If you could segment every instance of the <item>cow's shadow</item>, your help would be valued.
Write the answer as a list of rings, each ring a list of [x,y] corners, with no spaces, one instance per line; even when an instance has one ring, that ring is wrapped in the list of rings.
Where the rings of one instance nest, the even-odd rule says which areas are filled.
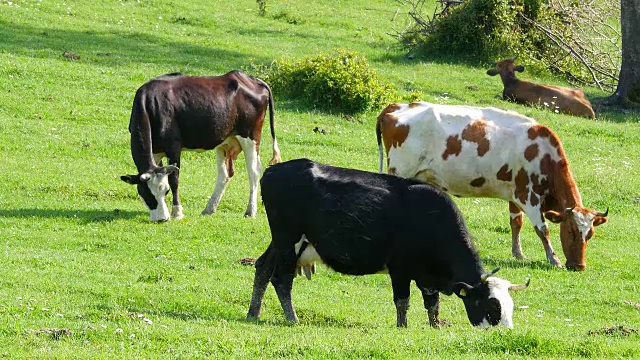
[[[488,269],[492,269],[498,267],[503,268],[512,268],[516,269],[523,268],[528,268],[534,270],[550,270],[559,269],[550,264],[547,260],[520,260],[512,258],[508,259],[499,259],[488,257],[483,257],[481,260],[482,264]]]
[[[134,211],[126,211],[118,209],[108,210],[79,210],[57,209],[24,208],[22,209],[14,209],[10,210],[0,209],[0,218],[17,218],[44,219],[51,218],[72,219],[77,221],[82,224],[97,223],[107,223],[117,220],[137,218],[143,216],[144,212]]]

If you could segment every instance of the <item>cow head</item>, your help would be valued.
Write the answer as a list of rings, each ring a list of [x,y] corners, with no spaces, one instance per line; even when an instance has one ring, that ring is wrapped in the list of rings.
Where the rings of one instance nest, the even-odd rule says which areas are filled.
[[[467,313],[469,319],[473,326],[481,326],[481,327],[502,325],[509,328],[513,328],[513,316],[514,304],[508,290],[517,290],[525,288],[529,285],[529,281],[523,285],[513,285],[509,281],[491,276],[500,269],[496,268],[493,272],[482,274],[480,283],[473,286],[463,282],[458,282],[453,285],[453,291],[463,300]]]
[[[165,202],[165,197],[170,189],[168,182],[168,175],[179,170],[174,164],[166,167],[157,167],[141,174],[135,175],[127,175],[121,176],[121,180],[131,184],[137,185],[137,190],[143,201],[150,211],[151,221],[156,222],[165,221],[169,220],[170,216],[169,211]]]
[[[516,78],[515,72],[524,72],[524,66],[520,65],[514,65],[517,56],[511,59],[505,59],[495,63],[494,62],[495,68],[487,70],[487,75],[494,76],[500,74],[501,78],[503,82],[508,79]]]
[[[582,207],[568,208],[561,212],[551,210],[544,213],[545,218],[554,223],[560,223],[560,237],[564,253],[567,259],[566,267],[571,270],[584,271],[586,268],[585,254],[588,240],[594,235],[594,227],[607,222],[608,209],[604,213]]]

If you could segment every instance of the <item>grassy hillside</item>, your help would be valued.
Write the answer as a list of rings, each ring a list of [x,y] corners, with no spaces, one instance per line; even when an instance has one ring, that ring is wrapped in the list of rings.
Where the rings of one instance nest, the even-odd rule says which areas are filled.
[[[72,2],[0,0],[0,154],[3,160],[0,181],[0,358],[195,358],[211,356],[229,358],[495,358],[640,357],[640,274],[639,170],[640,134],[638,114],[602,113],[593,121],[507,103],[495,97],[503,91],[499,79],[484,75],[488,64],[470,64],[442,58],[408,60],[388,34],[405,27],[404,9],[394,18],[398,4],[379,0],[269,1],[268,16],[259,19],[255,1],[182,2],[161,0],[79,1]],[[562,139],[586,207],[610,210],[609,223],[599,227],[587,250],[588,271],[580,274],[548,267],[541,244],[527,220],[522,235],[527,262],[511,260],[507,203],[484,199],[456,199],[468,223],[486,268],[501,266],[500,276],[517,283],[531,277],[530,289],[513,294],[516,305],[513,330],[471,328],[460,299],[442,296],[441,316],[454,324],[441,330],[430,329],[420,296],[414,287],[408,329],[396,329],[390,282],[385,274],[350,278],[321,267],[312,281],[296,278],[293,297],[302,325],[287,325],[272,287],[268,289],[261,323],[245,322],[254,270],[235,261],[261,255],[270,240],[264,209],[260,207],[257,219],[243,219],[249,189],[242,156],[218,212],[210,217],[199,216],[214,188],[215,153],[186,153],[183,157],[180,188],[186,219],[153,225],[134,188],[118,179],[136,170],[129,151],[128,121],[134,93],[143,82],[162,73],[179,71],[193,75],[216,75],[250,65],[347,48],[366,55],[381,78],[403,91],[421,91],[425,101],[454,104],[489,105],[516,110],[553,128]],[[376,171],[378,155],[374,132],[377,111],[349,118],[326,114],[276,95],[276,130],[284,160],[304,157],[341,166]],[[271,142],[266,128],[261,153],[263,164],[269,160]],[[557,226],[551,225],[552,243],[563,262]],[[535,78],[525,72],[521,77],[561,85],[559,78]],[[590,97],[604,95],[593,89],[584,89]],[[316,127],[327,130],[325,136],[312,130]]]

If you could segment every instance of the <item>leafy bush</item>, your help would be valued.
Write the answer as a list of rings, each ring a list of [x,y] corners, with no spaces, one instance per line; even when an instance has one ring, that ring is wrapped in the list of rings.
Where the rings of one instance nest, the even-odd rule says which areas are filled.
[[[338,50],[332,53],[326,53],[295,60],[276,60],[269,66],[251,63],[251,67],[247,71],[269,83],[274,92],[295,98],[301,97],[315,107],[327,110],[348,113],[355,113],[368,110],[375,106],[385,105],[389,102],[397,99],[397,92],[393,86],[378,79],[376,72],[369,64],[365,56],[346,50]]]
[[[614,27],[607,24],[608,20],[619,18],[619,8],[610,4],[605,6],[590,2],[580,2],[573,0],[560,0],[552,2],[545,0],[464,0],[460,5],[444,8],[439,14],[436,10],[432,18],[422,13],[427,0],[397,0],[413,6],[409,14],[415,22],[414,26],[398,34],[405,46],[421,49],[424,53],[462,57],[475,60],[492,61],[517,55],[521,61],[526,62],[528,71],[547,70],[566,75],[569,80],[582,84],[612,86],[619,66],[616,47],[619,36]]]
[[[434,31],[424,42],[427,48],[441,52],[464,54],[470,54],[483,59],[495,59],[516,54],[523,56],[527,53],[532,51],[544,53],[548,51],[551,44],[533,25],[532,21],[552,24],[556,22],[555,13],[546,4],[543,0],[470,0],[452,10],[447,16],[442,17],[436,22]]]

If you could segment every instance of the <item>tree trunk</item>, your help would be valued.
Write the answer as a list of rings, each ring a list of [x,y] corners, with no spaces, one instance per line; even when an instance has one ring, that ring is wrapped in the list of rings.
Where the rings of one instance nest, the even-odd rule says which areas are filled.
[[[617,104],[625,106],[640,106],[640,0],[621,0],[621,19],[622,41],[622,56],[621,69],[617,88],[614,94],[605,101],[610,104]]]

